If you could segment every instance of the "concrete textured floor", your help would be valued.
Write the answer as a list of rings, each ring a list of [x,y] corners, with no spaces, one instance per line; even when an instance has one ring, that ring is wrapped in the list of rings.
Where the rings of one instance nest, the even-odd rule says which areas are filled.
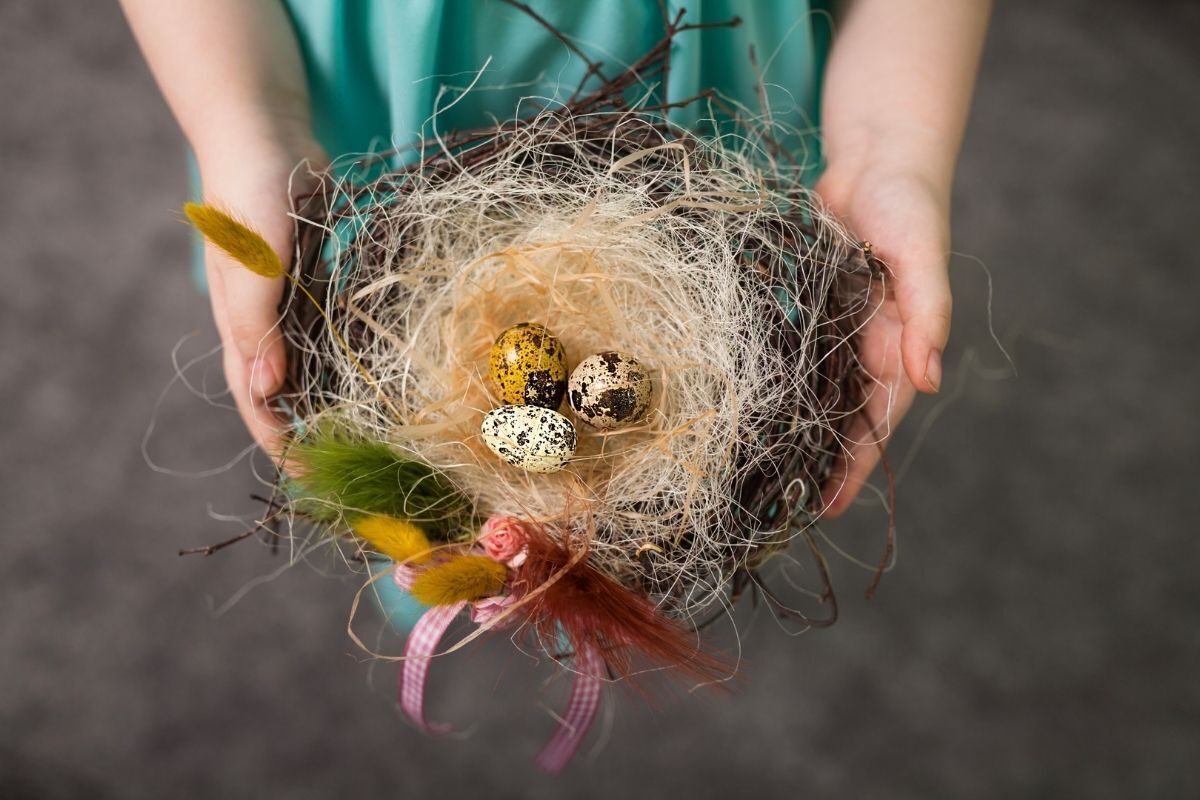
[[[200,355],[215,342],[205,302],[188,280],[188,237],[176,214],[185,186],[181,141],[113,3],[5,0],[0,11],[0,526],[0,797],[376,797],[619,797],[1200,798],[1200,606],[1197,463],[1200,456],[1196,240],[1200,207],[1199,8],[1191,2],[999,2],[960,172],[955,218],[956,329],[944,402],[923,402],[895,445],[901,461],[933,419],[899,489],[900,560],[873,602],[861,597],[868,575],[837,561],[844,617],[833,629],[790,639],[761,617],[747,630],[745,676],[735,696],[682,699],[649,711],[630,698],[617,703],[606,748],[554,780],[536,774],[527,761],[553,723],[536,705],[542,670],[491,646],[478,670],[447,660],[431,686],[436,715],[478,728],[464,741],[423,738],[400,721],[390,701],[394,668],[361,659],[344,630],[355,582],[302,565],[259,584],[223,615],[213,609],[286,561],[250,544],[206,560],[177,558],[176,549],[222,538],[235,528],[208,515],[253,512],[246,464],[210,478],[181,478],[150,470],[139,447],[150,420],[158,421],[148,449],[157,463],[186,472],[221,466],[247,442],[235,416],[174,387],[155,415],[155,400],[171,378],[170,349],[185,336],[184,355]],[[880,511],[867,507],[827,528],[840,544],[869,559],[878,551]],[[1016,360],[1019,378],[1004,379],[1004,359],[987,334],[987,280],[976,259],[992,270],[996,331]]]

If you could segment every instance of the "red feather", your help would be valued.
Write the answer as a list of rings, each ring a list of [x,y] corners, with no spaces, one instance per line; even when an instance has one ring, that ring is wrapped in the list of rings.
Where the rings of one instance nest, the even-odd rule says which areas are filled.
[[[542,641],[555,642],[563,631],[574,648],[595,647],[615,678],[628,678],[644,668],[669,667],[669,675],[702,683],[723,682],[734,672],[725,660],[699,649],[696,634],[661,614],[649,600],[589,566],[586,557],[586,543],[572,549],[533,526],[528,526],[527,558],[515,571],[512,584],[516,591],[529,596],[528,618]]]

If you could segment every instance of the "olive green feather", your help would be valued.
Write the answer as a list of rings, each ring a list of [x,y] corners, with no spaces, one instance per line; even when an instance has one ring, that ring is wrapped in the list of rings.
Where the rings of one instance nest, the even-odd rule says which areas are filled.
[[[439,540],[454,540],[470,536],[477,527],[468,498],[441,473],[422,461],[402,455],[385,443],[366,439],[329,425],[310,432],[292,447],[288,457],[298,465],[292,478],[299,491],[294,493],[298,510],[312,518],[331,521],[340,517],[374,514],[414,523]]]

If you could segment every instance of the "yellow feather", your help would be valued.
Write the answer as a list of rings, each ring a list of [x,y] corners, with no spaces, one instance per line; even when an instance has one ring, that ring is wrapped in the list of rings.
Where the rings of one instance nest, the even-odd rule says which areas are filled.
[[[264,277],[275,278],[283,275],[284,269],[281,259],[263,236],[214,206],[205,204],[187,203],[183,209],[189,221],[206,239],[248,269]]]
[[[447,605],[460,601],[471,601],[499,594],[507,580],[507,568],[502,564],[480,555],[463,555],[424,570],[413,581],[411,591],[413,597],[428,606]]]
[[[431,543],[423,531],[411,522],[385,516],[376,515],[360,517],[352,522],[352,527],[356,535],[367,541],[374,549],[399,563],[420,564],[427,563],[431,557]]]

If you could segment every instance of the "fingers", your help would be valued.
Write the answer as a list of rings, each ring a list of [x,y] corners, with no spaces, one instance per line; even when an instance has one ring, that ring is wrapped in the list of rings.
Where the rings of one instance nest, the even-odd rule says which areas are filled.
[[[823,517],[834,518],[845,512],[857,497],[880,460],[886,440],[911,406],[917,392],[908,379],[902,362],[901,345],[903,327],[893,298],[881,306],[863,329],[859,344],[859,359],[871,380],[861,414],[857,416],[842,440],[846,450],[822,488]]]
[[[283,425],[268,405],[269,398],[281,387],[285,372],[286,357],[282,338],[278,330],[278,306],[282,291],[282,279],[270,280],[246,271],[214,247],[206,249],[206,263],[214,318],[224,351],[224,370],[231,395],[245,424],[258,443],[272,456],[276,455]]]
[[[894,427],[910,408],[915,397],[915,388],[903,376],[899,385],[894,387],[877,386],[867,404],[866,412],[857,418],[846,436],[847,452],[839,461],[822,492],[825,518],[832,519],[844,513],[858,496],[883,456],[884,446]]]
[[[230,344],[243,364],[248,378],[248,387],[254,396],[270,396],[281,387],[285,368],[283,343],[278,328],[278,309],[283,287],[283,279],[267,279],[240,268],[232,268],[223,274],[225,312],[230,340],[226,344],[227,350]]]
[[[226,351],[224,366],[227,379],[240,416],[254,439],[264,451],[274,459],[278,460],[281,450],[281,439],[284,428],[284,423],[269,406],[269,395],[255,393],[253,389],[253,379],[250,373],[246,371],[245,364],[233,351]]]
[[[860,359],[875,381],[862,413],[846,434],[848,449],[822,491],[826,518],[837,517],[848,509],[881,459],[885,441],[912,405],[917,390],[933,394],[939,390],[942,376],[941,354],[950,333],[951,297],[944,255],[934,247],[911,244],[893,266],[894,296],[867,325],[860,341]]]

